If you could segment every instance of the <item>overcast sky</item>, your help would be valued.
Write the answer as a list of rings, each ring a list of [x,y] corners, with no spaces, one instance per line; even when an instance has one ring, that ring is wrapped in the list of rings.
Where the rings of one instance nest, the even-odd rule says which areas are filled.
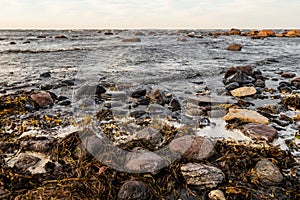
[[[175,28],[173,29],[182,28],[251,28],[255,29],[270,28],[296,28],[300,29],[300,0],[200,0],[0,0],[0,28],[56,28],[60,29],[77,28]]]

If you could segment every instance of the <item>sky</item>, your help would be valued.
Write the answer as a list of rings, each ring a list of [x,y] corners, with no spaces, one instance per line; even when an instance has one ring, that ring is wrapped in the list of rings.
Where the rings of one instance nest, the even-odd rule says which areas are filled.
[[[261,29],[266,28],[300,29],[300,0],[193,0],[0,0],[0,29],[29,29],[33,28],[38,29],[103,29],[107,28],[122,29],[127,28],[131,29],[154,28],[172,28],[176,29],[191,28],[209,29],[220,28],[238,28]]]

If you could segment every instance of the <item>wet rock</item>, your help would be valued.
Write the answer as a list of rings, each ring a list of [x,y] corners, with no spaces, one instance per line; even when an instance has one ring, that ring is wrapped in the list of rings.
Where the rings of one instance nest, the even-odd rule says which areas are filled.
[[[58,35],[56,35],[55,38],[58,39],[67,39],[67,36],[60,34]]]
[[[261,183],[267,186],[274,185],[276,185],[282,182],[283,178],[283,176],[277,166],[267,159],[263,159],[257,163],[255,167],[255,172],[252,178],[252,180],[258,179]]]
[[[284,98],[281,103],[282,104],[287,108],[291,107],[292,108],[296,109],[300,109],[300,96],[297,94],[293,95],[289,95]]]
[[[227,50],[232,51],[241,51],[242,47],[242,45],[240,44],[233,44],[229,46],[228,45]]]
[[[23,171],[27,171],[29,167],[31,167],[37,164],[41,159],[37,157],[31,155],[23,154],[19,156],[17,161],[14,163],[14,167],[18,169],[19,170]]]
[[[126,39],[123,39],[122,42],[141,42],[141,39],[139,38],[130,38]]]
[[[185,38],[178,38],[177,41],[182,42],[186,42],[189,41]]]
[[[76,91],[75,97],[78,99],[85,97],[89,97],[100,96],[100,95],[105,93],[106,91],[106,89],[101,85],[95,85],[97,86],[89,85],[85,85],[83,86]]]
[[[41,93],[32,94],[31,97],[35,103],[36,103],[41,107],[45,107],[53,105],[53,100],[50,94],[49,93],[39,92]]]
[[[11,42],[8,44],[12,45],[16,45],[18,43],[15,42]]]
[[[131,97],[135,98],[139,98],[145,96],[147,92],[146,89],[138,89],[134,91],[133,91],[131,95]]]
[[[298,89],[300,89],[300,77],[297,77],[293,79],[292,78],[291,85],[297,88]]]
[[[134,35],[140,36],[144,36],[146,34],[144,32],[138,31],[133,33],[135,34]]]
[[[64,80],[60,82],[59,86],[61,87],[70,86],[74,86],[75,84],[75,80],[71,79],[67,80]]]
[[[241,33],[242,32],[238,29],[233,28],[229,31],[229,35],[240,35]]]
[[[181,166],[181,171],[188,185],[195,186],[195,188],[202,190],[205,189],[211,189],[215,188],[220,184],[222,183],[225,177],[225,176],[221,170],[215,167],[197,163],[188,163]]]
[[[130,112],[129,116],[135,118],[136,119],[141,117],[146,114],[146,111],[142,110],[136,110],[131,112]]]
[[[166,109],[165,107],[159,104],[151,104],[147,107],[146,111],[150,114],[148,115],[158,115],[165,114],[167,110]]]
[[[202,137],[187,135],[188,136],[183,136],[179,138],[175,139],[170,143],[169,148],[171,152],[178,153],[183,157],[185,158],[199,161],[207,159],[214,155],[216,152],[214,145],[210,139]]]
[[[154,89],[156,90],[152,90],[148,92],[146,96],[150,101],[152,103],[161,104],[159,105],[164,105],[165,102],[164,101],[163,95],[161,91],[158,89]]]
[[[169,105],[169,109],[173,112],[181,110],[181,106],[178,100],[173,98],[170,102]]]
[[[28,151],[43,152],[47,152],[52,148],[55,141],[55,139],[54,138],[44,137],[34,137],[36,138],[31,138],[21,142],[20,146],[23,151]]]
[[[37,38],[42,39],[42,38],[46,38],[46,35],[44,34],[39,34],[37,37]]]
[[[198,96],[196,97],[189,97],[187,101],[188,103],[193,104],[199,106],[203,106],[219,104],[232,104],[236,103],[236,101],[233,97],[223,96]]]
[[[242,85],[243,85],[255,82],[255,79],[248,75],[240,71],[237,71],[235,74],[229,77],[225,80],[225,83],[226,85],[233,82],[236,82]]]
[[[243,133],[251,138],[264,139],[270,142],[271,142],[276,138],[278,137],[278,133],[277,130],[270,126],[268,126],[263,124],[252,123],[245,125],[243,130],[242,131]]]
[[[256,90],[254,87],[241,87],[236,89],[235,89],[230,92],[233,96],[238,97],[252,96],[252,95],[256,94],[257,91]]]
[[[151,194],[144,182],[137,180],[128,180],[130,181],[126,181],[121,187],[118,193],[118,200],[146,200],[151,199]]]
[[[261,30],[257,35],[257,36],[262,37],[275,37],[276,35],[274,31],[270,30]]]
[[[228,91],[233,90],[240,87],[239,83],[237,82],[233,82],[231,83],[230,83],[225,86],[226,90],[230,90]]]
[[[283,72],[281,75],[281,77],[288,78],[293,78],[297,75],[295,73],[291,72]]]
[[[159,170],[166,166],[165,160],[161,157],[155,153],[144,149],[138,148],[136,148],[131,152],[127,155],[126,159],[125,168],[129,171],[127,172],[140,173],[145,173],[149,172],[155,174],[159,172]]]
[[[163,138],[163,136],[158,129],[156,129],[151,127],[147,127],[143,129],[135,134],[135,139],[140,140],[141,140],[145,141],[153,145],[158,145],[162,142]]]
[[[212,200],[226,200],[224,193],[220,190],[212,190],[208,195],[209,199]]]
[[[104,35],[110,36],[108,35],[114,35],[113,32],[109,31],[105,32],[104,31]]]
[[[40,73],[40,77],[47,78],[51,77],[51,73],[50,72],[46,72],[41,74]]]
[[[72,102],[69,100],[62,100],[64,101],[60,101],[56,104],[58,105],[65,106],[71,105]]]
[[[225,117],[224,118],[226,122],[236,119],[238,119],[244,122],[251,123],[268,124],[269,124],[269,119],[261,115],[257,112],[255,111],[244,109],[229,109],[229,111]]]
[[[123,103],[120,101],[105,101],[104,106],[104,107],[108,108],[112,108],[121,107],[123,106]]]
[[[106,93],[102,94],[101,93],[101,97],[102,97],[107,100],[123,100],[127,99],[127,95],[126,92],[120,91],[107,91]]]
[[[289,37],[300,37],[300,30],[292,30],[288,31],[288,32],[284,34],[284,36]]]
[[[263,88],[267,85],[265,85],[265,81],[264,81],[261,79],[257,79],[255,83],[253,84],[257,87]]]

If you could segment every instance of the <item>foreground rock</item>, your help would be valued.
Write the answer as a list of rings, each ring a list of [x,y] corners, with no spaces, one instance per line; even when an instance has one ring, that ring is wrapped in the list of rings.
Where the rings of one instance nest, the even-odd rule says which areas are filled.
[[[236,119],[243,121],[241,122],[251,123],[268,124],[269,124],[269,119],[259,114],[258,112],[250,110],[244,109],[230,109],[226,116],[224,117],[225,121],[230,121]]]
[[[282,182],[283,178],[283,176],[277,166],[275,166],[272,162],[267,159],[263,159],[257,163],[255,167],[255,171],[254,174],[252,178],[253,182],[256,178],[257,179],[263,184],[267,186],[274,185],[276,185]]]
[[[220,184],[222,183],[225,177],[224,176],[223,172],[219,169],[215,167],[202,164],[194,163],[186,163],[188,164],[184,164],[181,168],[181,171],[188,185],[195,186],[195,188],[202,190],[205,189],[211,189],[215,188]]]
[[[241,97],[250,96],[256,94],[257,91],[256,90],[254,87],[243,87],[235,89],[230,92],[233,96],[237,97]]]
[[[270,126],[269,126],[262,124],[251,123],[246,125],[245,124],[243,131],[244,134],[252,138],[263,139],[267,140],[267,141],[271,142],[276,138],[278,137],[278,133],[276,129]]]
[[[216,153],[216,151],[214,147],[214,145],[211,140],[207,138],[201,137],[192,136],[188,135],[189,136],[184,136],[176,139],[171,142],[169,146],[170,150],[175,153],[180,153],[184,158],[191,159],[199,161],[210,158],[212,156]]]

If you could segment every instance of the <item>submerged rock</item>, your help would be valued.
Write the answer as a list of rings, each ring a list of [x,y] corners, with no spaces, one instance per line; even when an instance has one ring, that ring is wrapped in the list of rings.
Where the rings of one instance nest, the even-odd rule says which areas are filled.
[[[250,96],[256,94],[257,91],[256,90],[254,87],[241,87],[236,89],[235,89],[230,92],[233,96],[237,97],[241,97]]]
[[[281,75],[281,77],[288,78],[293,78],[297,75],[295,73],[291,72],[283,72]]]
[[[195,186],[195,188],[202,190],[205,189],[211,189],[215,188],[220,184],[222,183],[225,177],[222,171],[219,169],[215,167],[197,163],[188,163],[181,166],[181,171],[188,185]]]
[[[252,138],[265,139],[270,142],[271,142],[276,138],[278,137],[278,133],[276,129],[270,126],[269,126],[263,124],[251,123],[246,125],[245,124],[243,131],[244,134]]]
[[[148,200],[151,196],[151,194],[144,182],[137,180],[128,180],[130,181],[126,181],[121,187],[118,194],[118,200]]]
[[[257,112],[255,111],[244,109],[230,109],[226,116],[224,117],[225,121],[230,121],[236,119],[238,119],[244,122],[251,123],[268,124],[269,124],[269,119],[263,116]]]

